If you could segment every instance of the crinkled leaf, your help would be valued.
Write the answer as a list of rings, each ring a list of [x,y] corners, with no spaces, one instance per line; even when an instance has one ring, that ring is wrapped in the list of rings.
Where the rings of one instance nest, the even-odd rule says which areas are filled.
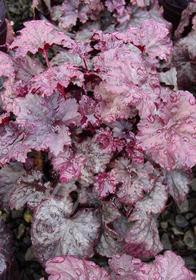
[[[188,270],[185,266],[184,261],[181,257],[177,255],[172,251],[166,251],[163,255],[159,255],[155,257],[154,263],[145,263],[140,260],[124,254],[123,256],[117,255],[113,256],[109,261],[110,268],[115,274],[115,279],[118,280],[156,280],[154,279],[171,280],[175,279],[184,280],[194,280],[195,277],[192,271]]]
[[[153,264],[149,263],[148,264],[142,263],[142,261],[141,260],[125,254],[121,255],[123,256],[117,255],[113,255],[111,259],[108,261],[111,269],[115,274],[115,279],[118,280],[153,280],[149,278],[149,274],[152,268],[153,268]]]
[[[192,280],[196,279],[192,271],[188,270],[185,266],[184,260],[179,256],[177,255],[172,251],[166,251],[162,257],[162,255],[156,256],[154,263],[154,269],[152,269],[151,279],[154,279],[154,277],[160,278],[164,280],[171,280],[175,279],[184,280],[184,279],[188,280]]]
[[[194,95],[187,91],[179,91],[175,93],[171,91],[167,95],[162,97],[164,101],[161,105],[158,112],[146,119],[142,119],[138,125],[139,131],[136,137],[139,145],[143,150],[147,150],[155,161],[168,171],[177,168],[183,168],[181,167],[189,168],[195,165],[196,161],[196,107]]]
[[[40,262],[45,263],[49,259],[55,256],[62,255],[72,255],[81,258],[88,258],[94,255],[93,248],[99,237],[100,225],[101,227],[99,215],[89,209],[84,209],[78,212],[71,218],[68,217],[72,210],[72,204],[69,199],[62,201],[51,199],[44,202],[37,208],[33,218],[32,229],[32,241],[35,252]]]
[[[59,171],[60,173],[60,180],[61,182],[65,182],[69,180],[74,177],[76,179],[78,179],[81,173],[81,168],[84,162],[85,162],[85,158],[82,154],[76,153],[75,153],[68,147],[66,147],[62,153],[58,154],[58,156],[52,158],[52,162],[54,169]]]
[[[12,160],[16,160],[20,162],[25,162],[25,161],[27,157],[27,153],[30,152],[31,148],[28,144],[25,143],[26,134],[25,130],[20,127],[14,122],[10,121],[9,124],[5,124],[4,126],[0,126],[0,165],[2,166],[6,163],[10,162]]]
[[[95,177],[95,181],[94,186],[97,191],[98,191],[99,195],[100,198],[102,199],[109,195],[110,192],[111,194],[115,193],[115,192],[117,181],[115,176],[114,173],[110,172],[105,173],[104,171],[104,173],[100,173],[96,176]]]
[[[100,128],[100,129],[96,131],[95,140],[99,145],[102,149],[104,154],[105,153],[111,153],[116,151],[116,150],[120,152],[123,148],[124,147],[124,143],[123,140],[117,139],[115,139],[113,134],[109,127],[104,128]]]
[[[153,257],[160,252],[163,248],[163,247],[160,241],[159,234],[157,226],[157,215],[149,214],[148,215],[145,211],[141,211],[141,209],[136,209],[131,215],[129,218],[129,222],[134,222],[130,229],[126,234],[125,240],[126,244],[124,248],[124,251],[131,255],[135,257],[144,258],[149,258]]]
[[[107,164],[110,162],[111,156],[110,154],[104,154],[100,148],[99,145],[89,138],[88,139],[79,144],[77,144],[78,151],[84,154],[86,161],[83,166],[85,168],[81,170],[82,174],[81,179],[84,179],[85,181],[85,173],[91,175],[89,174],[94,174],[102,172],[104,172]]]
[[[15,188],[15,184],[18,178],[23,175],[25,171],[21,163],[16,162],[12,162],[2,167],[4,168],[0,169],[0,208],[3,210],[8,210],[9,206],[9,202],[10,196],[13,191]]]
[[[32,172],[25,174],[18,179],[15,185],[16,186],[10,197],[10,207],[12,211],[15,207],[15,209],[18,210],[22,209],[25,205],[27,202],[27,206],[32,210],[33,210],[44,200],[49,198],[52,190],[51,183],[49,182],[43,183],[42,178],[43,174],[39,171],[37,171],[33,170]]]
[[[79,106],[79,111],[82,116],[81,121],[81,126],[83,129],[91,125],[96,127],[100,125],[100,121],[101,122],[97,116],[95,111],[96,105],[95,101],[91,98],[86,95],[83,95],[79,103],[80,107]]]
[[[48,279],[50,280],[54,280],[58,278],[60,280],[93,280],[112,280],[107,271],[103,268],[101,268],[93,262],[82,259],[79,259],[73,256],[59,256],[47,261],[46,266],[46,272],[50,275]]]
[[[59,66],[53,67],[52,67],[48,69],[44,72],[37,76],[32,79],[30,85],[30,90],[29,92],[35,93],[35,92],[41,95],[43,95],[50,96],[54,91],[54,90],[58,88],[58,84],[66,88],[68,87],[69,83],[78,84],[76,85],[81,86],[83,81],[83,73],[76,69],[76,68],[73,64],[69,63],[65,63]]]
[[[171,51],[172,47],[172,42],[170,39],[170,33],[168,29],[163,23],[160,23],[152,19],[148,19],[150,20],[143,20],[141,24],[141,28],[135,28],[135,27],[128,29],[127,33],[128,37],[133,31],[135,36],[131,36],[133,44],[143,47],[143,54],[148,54],[149,57],[153,62],[157,56],[158,57],[167,61],[167,55],[169,55]],[[153,33],[153,38],[152,36]]]
[[[184,170],[186,171],[180,170],[173,170],[171,171],[166,173],[165,177],[167,186],[169,187],[169,192],[170,194],[177,203],[180,204],[184,201],[187,194],[188,194],[189,190],[188,184],[190,184],[192,180],[192,175],[191,170]]]
[[[65,47],[70,48],[74,45],[74,41],[72,40],[62,32],[56,30],[54,26],[50,23],[45,21],[46,20],[33,20],[31,21],[23,23],[25,27],[20,31],[20,35],[16,37],[12,44],[11,43],[10,49],[16,49],[16,56],[23,56],[23,57],[29,52],[33,53],[34,54],[38,52],[38,51],[42,52],[50,47],[55,44],[57,45],[61,45]]]

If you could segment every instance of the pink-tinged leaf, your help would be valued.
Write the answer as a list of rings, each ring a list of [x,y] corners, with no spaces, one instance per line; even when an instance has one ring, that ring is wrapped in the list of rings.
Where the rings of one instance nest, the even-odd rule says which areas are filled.
[[[52,162],[54,169],[59,171],[60,173],[60,181],[62,182],[66,182],[74,177],[76,180],[80,177],[81,171],[82,166],[85,161],[85,157],[81,154],[77,153],[74,153],[72,149],[68,147],[66,147],[62,153],[58,154],[58,156],[52,158]]]
[[[28,207],[32,210],[33,210],[44,200],[49,198],[52,191],[51,183],[50,182],[44,183],[42,180],[43,174],[39,171],[35,171],[34,169],[32,172],[28,173],[25,174],[18,179],[15,185],[15,188],[10,197],[10,203],[9,203],[11,210],[16,209],[16,210],[20,210],[27,204]]]
[[[179,40],[175,45],[172,51],[172,56],[171,54],[172,60],[172,66],[176,67],[177,73],[177,81],[179,86],[186,88],[190,86],[191,86],[191,84],[196,82],[196,72],[195,65],[196,53],[195,46],[196,34],[196,30],[193,30],[189,35]]]
[[[154,179],[152,175],[154,169],[152,165],[148,162],[144,164],[130,163],[129,159],[123,158],[121,158],[115,162],[112,172],[114,172],[116,178],[118,182],[118,183],[122,183],[122,185],[119,190],[117,194],[118,198],[119,196],[119,201],[124,204],[134,204],[143,197],[143,193],[144,191],[148,193],[153,189],[154,185]]]
[[[111,153],[116,151],[117,150],[119,152],[123,149],[124,145],[124,144],[123,140],[117,139],[115,139],[112,132],[109,128],[110,127],[106,127],[104,130],[104,128],[100,128],[100,129],[96,131],[95,140],[99,145],[103,152],[104,153]]]
[[[13,58],[9,55],[5,53],[0,51],[0,62],[1,60],[0,69],[0,76],[3,76],[11,78],[15,77],[15,72]]]
[[[123,39],[120,37],[124,35],[120,33],[121,36],[119,36],[119,33],[117,32],[107,33],[103,33],[103,31],[99,30],[98,30],[94,32],[91,38],[92,41],[96,41],[98,43],[96,44],[95,44],[94,48],[103,52],[104,51],[110,50],[112,47],[112,49],[120,47],[124,46],[123,45]]]
[[[102,199],[108,196],[110,194],[108,193],[114,194],[116,189],[116,185],[118,181],[117,181],[113,172],[104,173],[106,172],[102,173],[100,173],[96,176],[95,177],[95,181],[94,186],[97,191],[98,191],[99,195],[100,198]]]
[[[44,202],[37,208],[33,218],[32,229],[32,241],[35,253],[41,263],[45,263],[49,259],[55,256],[62,255],[72,255],[81,258],[88,258],[94,255],[93,248],[99,238],[100,224],[99,214],[89,209],[84,209],[78,212],[71,218],[68,217],[72,210],[72,204],[69,198],[68,199],[63,201],[51,199]]]
[[[2,166],[6,163],[10,162],[12,160],[16,160],[20,162],[25,162],[25,161],[27,157],[27,153],[30,152],[31,148],[28,144],[23,141],[26,137],[26,133],[25,130],[20,127],[14,122],[10,121],[9,124],[5,124],[4,126],[0,126],[0,165]]]
[[[179,171],[181,170],[173,170],[171,171],[166,173],[165,177],[167,186],[169,187],[169,192],[170,194],[177,203],[180,204],[185,200],[185,198],[189,191],[189,187],[188,186],[191,182],[193,178],[193,176],[191,170]]]
[[[16,162],[12,162],[2,167],[4,168],[0,169],[0,208],[5,211],[9,209],[9,202],[10,196],[13,191],[15,188],[15,184],[18,178],[23,175],[25,171],[21,163]]]
[[[172,47],[172,42],[170,38],[170,33],[168,29],[163,23],[160,23],[152,19],[148,19],[150,20],[143,20],[140,28],[135,27],[131,27],[127,30],[126,35],[127,33],[127,38],[131,37],[128,41],[132,42],[133,44],[141,48],[143,48],[143,54],[148,54],[148,55],[151,60],[151,61],[156,62],[155,58],[158,57],[167,61],[167,55],[169,55],[171,51]],[[152,39],[152,35],[153,33],[153,37]]]
[[[143,211],[147,213],[148,214],[159,214],[164,210],[168,197],[168,187],[164,185],[160,182],[156,182],[156,184],[152,191],[148,194],[145,195],[142,200],[138,201],[135,205],[135,207],[137,210],[142,212]]]
[[[175,279],[182,280],[192,280],[196,279],[192,271],[188,270],[185,266],[184,260],[179,256],[177,255],[172,251],[166,251],[162,257],[162,255],[156,256],[154,263],[154,268],[150,274],[152,278],[150,279],[155,279],[171,280]]]
[[[48,279],[49,280],[57,280],[55,279],[62,280],[88,280],[112,280],[107,271],[103,268],[101,268],[93,262],[82,259],[79,259],[73,256],[59,256],[47,261],[46,266],[46,272],[50,275]]]
[[[75,44],[74,41],[67,36],[62,32],[56,30],[54,26],[50,23],[45,21],[46,20],[33,20],[31,21],[23,23],[25,27],[20,31],[20,35],[16,37],[12,44],[11,43],[10,49],[16,49],[16,56],[21,56],[23,57],[29,52],[34,54],[38,52],[43,52],[47,50],[47,49],[55,44],[57,45],[61,45],[65,47],[70,48]]]
[[[49,148],[52,153],[57,156],[61,152],[63,151],[64,145],[70,145],[71,143],[70,133],[67,124],[74,123],[80,119],[80,115],[77,111],[78,105],[75,99],[68,99],[66,100],[61,96],[57,94],[54,94],[48,97],[43,97],[31,94],[29,94],[24,98],[16,98],[14,105],[14,113],[17,117],[17,122],[28,129],[31,134],[37,140],[33,143],[30,138],[29,145],[36,150],[40,150]]]
[[[151,280],[153,279],[148,277],[150,272],[153,268],[153,264],[149,263],[148,264],[142,263],[142,261],[141,260],[125,254],[121,255],[123,256],[118,255],[114,255],[108,262],[111,269],[115,274],[115,279],[118,280]]]
[[[99,56],[95,57],[94,60],[95,69],[99,71],[100,76],[106,83],[106,89],[116,95],[124,94],[126,98],[128,94],[130,92],[134,84],[139,86],[143,84],[147,79],[147,73],[141,55],[135,52],[131,51],[126,47],[123,47],[116,48],[114,49],[110,49],[99,54]],[[139,98],[136,96],[132,96],[132,100]]]
[[[144,258],[149,258],[153,257],[159,253],[163,248],[163,247],[160,241],[159,234],[157,226],[157,217],[158,215],[151,214],[147,214],[143,209],[143,211],[135,209],[135,210],[130,216],[128,221],[130,222],[134,222],[130,229],[126,234],[125,240],[126,244],[123,251],[135,257]]]
[[[163,255],[159,255],[155,257],[154,263],[145,263],[140,260],[124,254],[123,256],[117,255],[113,256],[109,261],[110,268],[115,274],[115,279],[118,280],[153,280],[157,279],[166,280],[171,280],[175,279],[184,280],[194,280],[195,278],[194,274],[189,270],[185,266],[184,261],[181,257],[177,255],[172,251],[166,251]]]
[[[38,93],[39,95],[43,95],[50,96],[59,85],[63,87],[67,88],[70,83],[77,84],[75,85],[81,86],[84,79],[83,74],[83,73],[76,69],[76,68],[73,64],[69,63],[65,63],[59,66],[53,67],[52,67],[48,69],[44,72],[39,75],[38,75],[31,80],[30,85],[30,92],[34,93]]]
[[[79,111],[82,116],[81,121],[81,126],[83,129],[89,127],[87,126],[91,125],[95,127],[99,126],[101,122],[101,120],[97,117],[95,112],[96,104],[94,100],[86,95],[83,95],[79,103],[80,107],[79,106]]]
[[[136,137],[138,145],[144,150],[147,150],[155,161],[168,171],[176,168],[178,169],[184,167],[189,168],[195,165],[196,161],[196,107],[194,95],[187,91],[180,91],[176,92],[169,91],[165,96],[163,95],[164,102],[160,106],[157,112],[146,119],[142,119],[138,125],[139,132]]]

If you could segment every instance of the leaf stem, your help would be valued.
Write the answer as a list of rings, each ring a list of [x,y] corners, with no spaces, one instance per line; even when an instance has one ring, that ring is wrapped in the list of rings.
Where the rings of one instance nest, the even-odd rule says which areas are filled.
[[[44,47],[43,52],[44,56],[46,61],[47,67],[50,68],[50,65],[49,60],[47,55],[47,51]]]

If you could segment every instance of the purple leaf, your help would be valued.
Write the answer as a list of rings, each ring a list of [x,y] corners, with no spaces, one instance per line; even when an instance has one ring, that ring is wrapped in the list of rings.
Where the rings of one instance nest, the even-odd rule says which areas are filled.
[[[10,197],[10,207],[12,211],[15,207],[15,209],[18,210],[22,209],[25,205],[27,202],[27,206],[32,210],[33,210],[44,200],[49,198],[52,191],[51,182],[43,183],[42,178],[43,174],[39,171],[34,170],[30,173],[25,174],[18,179],[15,185],[16,186]]]
[[[4,126],[0,126],[0,165],[2,166],[6,163],[10,162],[12,160],[16,160],[20,162],[25,162],[25,161],[27,157],[27,153],[31,151],[31,147],[23,141],[26,137],[26,134],[24,129],[23,129],[14,122],[10,120],[9,124],[5,124]]]
[[[46,272],[50,275],[48,279],[49,280],[56,280],[58,276],[59,280],[92,280],[112,280],[107,271],[103,268],[101,268],[94,263],[95,262],[85,260],[83,259],[79,259],[73,256],[59,256],[49,260],[46,264]]]
[[[18,178],[24,174],[25,172],[24,168],[23,168],[21,163],[15,162],[11,162],[3,167],[0,171],[0,208],[4,210],[4,211],[9,209],[9,204],[10,196],[13,191],[15,188],[15,184]]]
[[[135,210],[130,216],[128,221],[130,222],[134,222],[130,229],[126,234],[125,240],[126,244],[124,248],[124,252],[126,252],[131,255],[135,257],[144,258],[149,258],[153,257],[160,252],[163,248],[163,247],[160,241],[159,234],[157,226],[157,216],[159,215],[149,214],[144,211],[145,210],[141,211],[141,209],[135,209]]]
[[[169,187],[169,192],[170,194],[177,203],[179,204],[183,203],[187,194],[188,194],[189,190],[188,184],[190,184],[193,176],[191,170],[173,170],[171,171],[166,173],[165,177],[167,186]]]
[[[129,159],[125,158],[119,158],[121,159],[115,161],[113,170],[111,171],[114,173],[118,183],[122,183],[122,185],[119,189],[117,196],[118,196],[121,203],[131,205],[129,204],[134,204],[143,197],[143,193],[144,191],[148,193],[153,189],[154,185],[154,180],[152,176],[153,171],[154,169],[152,165],[148,162],[144,164],[130,163]]]
[[[122,236],[114,231],[108,228],[104,227],[99,241],[95,248],[97,253],[101,255],[102,256],[108,257],[112,257],[115,254],[119,254],[123,252],[123,248],[125,244],[125,242]]]
[[[1,251],[0,256],[0,277],[2,280],[5,279],[10,279],[6,277],[9,275],[10,275],[9,270],[11,266],[11,263],[13,259],[13,251],[12,240],[12,236],[10,232],[6,226],[4,221],[2,217],[0,219],[0,247]],[[6,271],[8,271],[8,274],[6,274]]]
[[[84,209],[78,212],[71,218],[68,217],[72,210],[72,204],[68,198],[63,201],[52,199],[48,200],[42,203],[36,210],[33,217],[32,230],[32,241],[35,252],[40,262],[45,263],[49,259],[55,256],[69,254],[81,258],[87,258],[94,255],[93,248],[99,238],[100,224],[100,219],[98,214],[88,209]]]
[[[172,51],[172,66],[176,67],[177,73],[177,81],[179,86],[186,88],[190,86],[191,86],[191,84],[196,82],[196,72],[195,65],[196,55],[195,46],[196,34],[196,30],[194,31],[193,31],[187,36],[179,40],[175,45]]]
[[[70,145],[71,143],[70,133],[67,124],[74,123],[80,119],[80,115],[77,111],[78,106],[75,99],[68,99],[66,100],[61,96],[54,94],[48,97],[43,97],[35,95],[29,94],[24,98],[18,98],[15,100],[14,113],[17,117],[17,122],[27,128],[31,134],[36,139],[33,143],[30,139],[29,145],[36,150],[41,150],[49,148],[52,153],[57,156],[61,152],[63,151],[64,145]]]

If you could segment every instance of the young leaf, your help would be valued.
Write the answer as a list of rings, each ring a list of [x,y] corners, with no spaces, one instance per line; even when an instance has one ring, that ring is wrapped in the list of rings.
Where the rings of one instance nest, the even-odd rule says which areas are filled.
[[[93,279],[100,280],[112,280],[107,271],[103,268],[101,268],[93,262],[82,259],[79,259],[73,256],[59,256],[47,261],[46,266],[46,272],[50,275],[48,279],[49,280],[54,280],[58,278],[60,280],[88,280],[95,280]]]

